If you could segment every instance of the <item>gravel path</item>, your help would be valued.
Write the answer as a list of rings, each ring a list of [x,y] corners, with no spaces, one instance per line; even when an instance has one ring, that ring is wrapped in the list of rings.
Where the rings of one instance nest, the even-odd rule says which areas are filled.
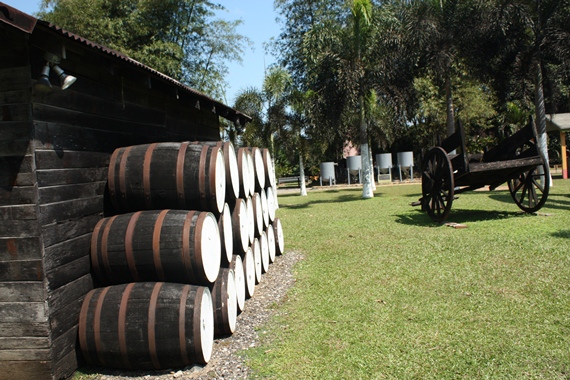
[[[298,252],[287,252],[281,256],[277,256],[275,261],[269,268],[268,272],[264,274],[260,283],[256,286],[254,296],[246,301],[245,310],[238,316],[236,331],[232,336],[215,340],[211,359],[206,366],[193,366],[178,370],[171,370],[155,372],[128,372],[115,370],[99,369],[85,379],[110,380],[159,380],[184,379],[200,380],[223,379],[246,379],[251,372],[237,352],[256,346],[260,340],[255,329],[268,322],[273,313],[271,306],[283,299],[289,288],[294,284],[293,267],[303,256]]]

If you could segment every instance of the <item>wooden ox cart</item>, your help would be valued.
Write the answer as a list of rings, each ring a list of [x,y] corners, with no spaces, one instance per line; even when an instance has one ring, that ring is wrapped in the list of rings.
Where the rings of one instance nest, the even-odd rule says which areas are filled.
[[[534,213],[543,206],[548,196],[550,175],[548,166],[538,149],[535,129],[531,123],[483,154],[469,154],[465,147],[465,133],[459,122],[457,132],[445,139],[440,145],[429,150],[422,163],[422,197],[419,203],[434,221],[441,223],[447,218],[456,195],[468,191],[488,186],[491,191],[506,182],[512,197],[517,206],[527,213]]]

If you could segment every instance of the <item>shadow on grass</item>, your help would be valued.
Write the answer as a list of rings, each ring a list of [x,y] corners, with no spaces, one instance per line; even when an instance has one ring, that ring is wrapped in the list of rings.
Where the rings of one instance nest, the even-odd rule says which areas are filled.
[[[294,198],[296,199],[300,196],[297,194],[287,194],[279,195],[279,204],[280,208],[287,209],[301,209],[309,207],[310,205],[321,204],[337,203],[342,202],[350,202],[355,201],[362,200],[361,196],[361,192],[353,192],[349,193],[345,190],[342,191],[338,190],[327,190],[322,192],[332,194],[338,193],[339,196],[329,199],[307,199],[307,202],[294,204],[288,204],[287,201],[290,198]]]
[[[563,230],[556,232],[552,233],[553,238],[554,237],[570,239],[570,230]]]
[[[545,207],[564,210],[570,210],[570,195],[564,194],[549,194],[545,204]],[[494,200],[501,202],[514,204],[514,200],[511,196],[509,191],[494,191],[489,197]]]
[[[462,224],[485,221],[505,219],[515,218],[530,215],[520,212],[489,210],[456,209],[452,209],[446,221],[442,224],[440,224],[431,220],[427,213],[422,211],[418,208],[418,212],[415,214],[408,214],[396,215],[396,222],[401,224],[421,226],[436,227],[443,226],[447,223],[458,223]]]
[[[509,191],[492,191],[494,192],[490,192],[489,198],[503,203],[507,203],[514,204],[514,201]]]
[[[563,195],[558,194],[554,195],[550,195],[547,200],[546,202],[546,206],[550,208],[565,210],[570,210],[570,195]]]

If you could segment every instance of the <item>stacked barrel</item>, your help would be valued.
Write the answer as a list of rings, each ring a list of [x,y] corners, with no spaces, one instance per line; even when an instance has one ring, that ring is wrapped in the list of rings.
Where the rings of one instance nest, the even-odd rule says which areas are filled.
[[[236,330],[237,315],[246,308],[246,299],[253,296],[255,289],[277,255],[283,253],[284,243],[281,222],[275,215],[276,201],[275,177],[271,157],[267,149],[253,148],[240,148],[236,151],[230,142],[182,142],[131,146],[117,149],[111,157],[108,175],[108,193],[116,215],[102,219],[94,229],[91,242],[91,265],[99,286],[87,295],[82,305],[79,324],[79,342],[84,358],[92,364],[124,369],[165,369],[209,362],[215,337],[231,334]]]

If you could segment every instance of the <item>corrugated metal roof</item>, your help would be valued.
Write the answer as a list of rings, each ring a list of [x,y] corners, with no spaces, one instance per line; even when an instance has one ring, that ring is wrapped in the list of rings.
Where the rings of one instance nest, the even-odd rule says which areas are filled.
[[[570,131],[570,113],[562,113],[560,114],[547,115],[547,132],[554,131]]]
[[[251,117],[240,112],[172,78],[139,62],[120,52],[96,43],[53,24],[36,18],[0,2],[0,21],[8,24],[27,33],[31,33],[39,26],[40,26],[59,34],[75,42],[100,51],[105,54],[112,56],[125,62],[130,65],[146,71],[150,74],[163,80],[201,99],[210,102],[218,115],[232,121],[232,115],[239,119],[241,124],[251,121]]]
[[[37,20],[37,19],[27,14],[0,2],[0,21],[4,22],[12,26],[25,32],[30,33],[34,30]]]

